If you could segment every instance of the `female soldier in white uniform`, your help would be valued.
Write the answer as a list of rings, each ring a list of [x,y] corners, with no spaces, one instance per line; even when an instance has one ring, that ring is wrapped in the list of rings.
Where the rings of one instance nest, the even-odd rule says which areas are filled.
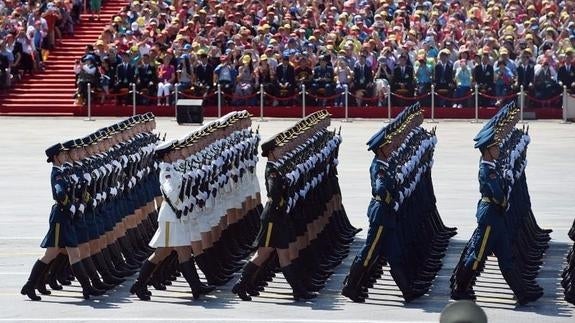
[[[190,286],[194,299],[213,291],[213,287],[203,284],[200,280],[196,270],[190,243],[190,227],[186,221],[186,217],[182,217],[182,212],[184,205],[180,199],[183,175],[178,169],[177,162],[181,155],[177,145],[177,141],[171,141],[158,146],[155,152],[157,157],[160,161],[160,181],[161,189],[164,199],[161,205],[158,217],[159,227],[150,243],[151,247],[157,248],[154,253],[143,264],[138,278],[130,290],[131,294],[135,294],[142,300],[150,300],[151,293],[147,289],[147,282],[157,265],[169,255],[174,249],[177,253],[180,270]]]

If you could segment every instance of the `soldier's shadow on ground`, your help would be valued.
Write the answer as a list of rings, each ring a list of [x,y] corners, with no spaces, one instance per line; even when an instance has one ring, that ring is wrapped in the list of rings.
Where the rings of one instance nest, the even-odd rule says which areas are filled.
[[[307,302],[296,302],[291,299],[291,289],[283,277],[279,273],[274,279],[274,283],[270,286],[266,288],[266,292],[259,296],[254,298],[252,302],[261,303],[288,304],[293,306],[309,308],[313,310],[343,310],[346,304],[352,304],[351,300],[341,295],[344,280],[349,271],[352,261],[365,242],[365,238],[356,238],[350,249],[349,254],[340,265],[336,268],[334,273],[328,280],[325,287],[320,291],[317,298]],[[447,303],[447,298],[440,304],[437,302],[429,302],[427,295],[408,304],[405,303],[401,294],[391,277],[387,268],[384,274],[369,291],[369,297],[365,303],[366,306],[375,305],[402,308],[423,308],[427,311],[439,313]]]
[[[536,313],[542,315],[556,317],[573,317],[574,310],[573,306],[563,300],[563,289],[561,285],[561,273],[565,265],[566,254],[571,246],[567,243],[551,242],[543,258],[543,264],[540,269],[537,281],[544,290],[544,296],[535,302],[522,306],[517,304],[512,292],[503,278],[500,272],[496,258],[489,257],[484,270],[478,278],[474,288],[477,298],[477,304],[488,311],[500,309]],[[421,298],[424,302],[426,298],[436,299],[439,301],[426,303],[423,309],[429,311],[429,304],[435,313],[434,303],[438,303],[437,306],[442,308],[450,302],[450,278],[454,268],[458,261],[462,251],[468,240],[452,240],[447,251],[444,261],[444,265],[435,281],[434,286],[429,294]]]
[[[565,265],[566,254],[571,246],[567,243],[552,242],[543,259],[544,263],[536,280],[544,289],[545,294],[539,301],[523,306],[517,305],[512,293],[501,275],[495,258],[489,258],[484,271],[478,279],[475,288],[478,304],[488,312],[495,310],[510,310],[535,313],[553,317],[571,317],[575,311],[574,307],[563,300],[563,289],[560,284],[562,271]],[[445,306],[450,303],[450,278],[467,240],[452,239],[443,259],[443,265],[427,294],[406,305],[399,290],[391,277],[388,267],[384,267],[384,274],[369,291],[369,298],[365,301],[366,306],[374,305],[399,308],[418,309],[432,313],[440,313]],[[292,291],[280,272],[259,296],[253,297],[251,303],[287,305],[315,310],[343,310],[351,301],[340,294],[345,277],[355,256],[366,241],[362,238],[356,238],[350,249],[348,257],[336,268],[317,298],[307,302],[296,302],[291,298]],[[210,294],[197,300],[193,299],[187,284],[180,278],[164,291],[156,291],[152,289],[152,302],[156,303],[177,304],[202,307],[206,309],[219,309],[232,308],[241,302],[231,291],[235,279]],[[106,309],[120,308],[122,304],[140,302],[136,297],[129,294],[130,280],[106,295],[86,300],[81,299],[81,290],[79,286],[66,286],[64,290],[42,298],[42,302],[53,303],[62,303]]]
[[[121,308],[123,304],[131,303],[132,301],[119,295],[121,289],[128,289],[124,286],[121,286],[102,296],[92,297],[88,300],[83,299],[82,292],[80,286],[73,285],[71,286],[66,286],[63,290],[55,292],[47,296],[42,296],[42,303],[67,304],[85,307],[90,307],[96,309],[112,309]]]

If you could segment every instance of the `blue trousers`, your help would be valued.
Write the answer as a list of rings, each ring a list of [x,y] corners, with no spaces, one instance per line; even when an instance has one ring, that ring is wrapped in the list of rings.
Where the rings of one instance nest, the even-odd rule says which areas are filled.
[[[501,219],[495,223],[480,223],[473,234],[470,242],[470,246],[465,257],[465,266],[473,270],[477,270],[480,266],[491,253],[494,253],[498,260],[499,266],[502,271],[510,269],[513,267],[513,259],[511,247],[511,243],[509,233],[506,229],[504,218],[502,216]]]

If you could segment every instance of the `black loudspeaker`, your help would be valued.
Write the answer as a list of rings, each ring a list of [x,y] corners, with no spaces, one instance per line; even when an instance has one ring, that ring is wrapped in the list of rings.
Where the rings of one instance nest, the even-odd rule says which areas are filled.
[[[203,99],[179,99],[176,104],[176,110],[177,114],[176,116],[176,120],[178,124],[183,124],[196,123],[203,124],[203,118],[204,120],[203,112]]]

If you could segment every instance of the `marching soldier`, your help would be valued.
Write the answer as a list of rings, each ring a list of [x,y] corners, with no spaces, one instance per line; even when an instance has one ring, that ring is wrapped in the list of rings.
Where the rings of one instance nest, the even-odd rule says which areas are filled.
[[[370,167],[372,199],[368,208],[369,228],[365,245],[354,260],[344,284],[342,294],[355,302],[364,302],[368,295],[368,290],[383,273],[381,268],[384,263],[389,263],[391,275],[402,292],[405,301],[409,302],[426,293],[440,268],[449,238],[455,235],[455,228],[448,228],[443,225],[436,208],[430,174],[433,150],[436,142],[434,133],[427,132],[419,126],[423,119],[419,103],[405,109],[394,121],[374,135],[368,142],[369,150],[373,151],[375,156]]]
[[[182,177],[178,174],[177,163],[181,156],[174,140],[158,146],[155,151],[156,157],[160,162],[160,183],[164,200],[160,209],[158,216],[159,227],[149,245],[156,249],[153,255],[144,262],[137,279],[129,291],[137,296],[142,300],[150,300],[151,293],[147,290],[147,282],[157,265],[171,254],[172,250],[176,252],[180,270],[192,290],[194,299],[198,299],[202,295],[209,293],[214,290],[214,287],[206,285],[200,281],[191,252],[189,226],[182,220],[182,202],[178,196],[182,187]]]
[[[564,299],[571,304],[575,304],[575,282],[574,278],[575,274],[575,243],[570,250],[567,256],[567,264],[562,274],[562,278],[563,278],[561,283],[565,290],[564,293],[565,296]],[[575,241],[575,220],[568,234],[571,240]]]
[[[68,207],[55,208],[51,217],[51,230],[43,244],[48,250],[42,260],[46,259],[47,266],[40,277],[36,278],[34,287],[44,295],[51,294],[44,285],[48,284],[52,290],[61,290],[62,285],[71,285],[70,269],[84,287],[84,297],[89,298],[91,289],[92,296],[101,293],[124,281],[123,277],[131,276],[140,265],[136,257],[146,257],[150,250],[142,247],[154,229],[149,220],[154,217],[155,209],[153,204],[156,193],[153,187],[156,182],[153,178],[155,173],[153,161],[149,157],[158,138],[150,132],[155,128],[154,118],[152,114],[135,116],[109,127],[101,129],[81,139],[71,140],[50,148],[47,153],[60,155],[60,149],[64,159],[58,159],[59,167],[55,167],[53,171],[59,170],[63,174],[53,176],[66,184],[67,197],[63,203]],[[23,291],[34,299],[40,299],[26,285]],[[72,219],[68,222],[62,214],[66,209]],[[72,238],[56,242],[52,240],[62,240],[63,234]],[[87,287],[86,283],[90,283],[96,288]],[[84,275],[88,278],[88,282],[83,281]],[[50,154],[50,160],[57,160]]]
[[[148,281],[157,289],[165,289],[176,271],[174,261],[179,259],[182,252],[186,253],[191,261],[195,260],[211,285],[224,285],[239,268],[239,262],[249,254],[251,247],[246,241],[254,238],[258,228],[255,224],[257,218],[258,190],[256,185],[254,156],[259,138],[251,132],[249,114],[245,111],[231,113],[213,122],[207,124],[198,130],[183,138],[160,147],[156,153],[165,160],[160,165],[163,170],[162,185],[170,188],[170,197],[164,189],[165,201],[159,215],[160,226],[150,245],[161,248],[144,265],[137,282],[132,288],[132,292],[142,299],[149,299],[149,293],[146,288]],[[213,290],[213,287],[200,284],[194,279],[191,285],[195,297]],[[166,247],[175,247],[176,253]],[[165,243],[168,238],[175,241]],[[255,202],[252,198],[256,189]],[[249,205],[243,205],[251,201]]]
[[[346,257],[353,237],[358,231],[350,225],[339,201],[339,190],[336,179],[337,149],[341,141],[340,136],[325,130],[329,123],[328,113],[320,111],[299,122],[293,127],[262,144],[262,156],[269,158],[265,170],[268,200],[261,216],[261,230],[256,241],[258,248],[257,253],[244,268],[241,277],[231,290],[243,300],[251,300],[251,296],[257,296],[274,276],[275,269],[278,265],[293,290],[294,300],[308,300],[316,297],[316,292],[322,288],[336,266]]]
[[[525,153],[515,149],[505,160],[501,158],[502,147],[508,148],[509,140],[515,137],[507,135],[514,133],[514,127],[518,120],[518,115],[514,102],[502,107],[499,113],[488,122],[475,138],[475,147],[481,151],[481,159],[479,167],[479,179],[481,198],[478,203],[476,216],[478,225],[462,255],[461,259],[454,273],[452,299],[476,299],[471,286],[477,274],[482,268],[487,257],[492,253],[496,255],[503,276],[517,298],[518,303],[522,305],[536,300],[544,294],[542,290],[525,270],[528,266],[527,259],[523,259],[518,240],[526,233],[521,232],[527,217],[521,210],[523,202],[518,201],[514,194],[519,191],[522,185],[514,185],[516,181],[521,181],[516,175],[522,176],[525,164],[519,163],[521,169],[514,169],[515,161],[521,161],[518,157]],[[525,142],[520,145],[511,145],[511,148],[527,146]],[[524,221],[517,216],[525,217]],[[503,152],[508,153],[506,148]]]
[[[78,236],[73,222],[76,214],[76,207],[73,202],[75,197],[73,184],[70,178],[71,174],[69,170],[65,165],[71,161],[66,147],[61,144],[56,144],[46,150],[47,161],[53,164],[51,176],[52,195],[55,202],[50,215],[50,228],[43,241],[41,247],[46,249],[44,256],[36,261],[27,282],[23,287],[21,291],[21,295],[26,295],[32,300],[38,301],[42,299],[35,292],[35,288],[51,262],[59,255],[61,249],[65,249],[69,259],[71,268],[82,287],[84,299],[88,299],[92,296],[98,296],[104,294],[105,290],[96,289],[92,285],[80,257],[81,255],[78,245]]]

